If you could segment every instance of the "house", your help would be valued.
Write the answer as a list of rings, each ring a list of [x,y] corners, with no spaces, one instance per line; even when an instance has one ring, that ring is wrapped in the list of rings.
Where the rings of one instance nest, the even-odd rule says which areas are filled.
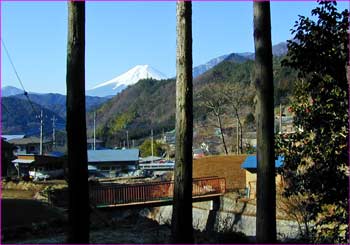
[[[171,145],[175,145],[175,133],[176,135],[175,129],[164,133],[163,136],[163,138],[161,142],[167,144]]]
[[[31,136],[32,137],[14,138],[8,140],[8,142],[14,145],[15,145],[16,149],[14,153],[15,155],[32,154],[39,154],[40,150],[40,139],[39,137]],[[52,146],[51,141],[43,139],[43,152],[47,152],[51,150]]]
[[[147,163],[158,162],[162,160],[163,159],[162,157],[154,156],[148,156],[146,157],[140,158],[140,163]]]
[[[193,152],[193,159],[197,159],[200,158],[205,157],[205,153],[204,153],[203,149],[199,148],[198,149],[194,149]]]
[[[15,139],[22,139],[26,136],[24,135],[3,135],[1,136],[5,141],[9,142],[8,141]]]
[[[243,163],[242,162],[241,168],[245,170],[247,197],[250,199],[255,199],[256,197],[256,190],[257,170],[257,160],[255,155],[252,155],[247,157]],[[283,162],[284,158],[280,155],[276,161],[275,159],[275,167],[276,169],[280,168],[283,164]],[[281,174],[277,174],[276,177],[276,185],[281,182],[282,178]]]
[[[54,178],[61,177],[64,175],[64,160],[62,157],[58,157],[41,155],[30,155],[27,154],[23,155],[17,155],[17,159],[12,160],[13,166],[16,170],[16,175],[19,177],[29,177],[35,180]]]
[[[242,142],[244,146],[250,146],[255,148],[257,144],[257,138],[255,130],[254,132],[244,132],[243,135]]]
[[[95,147],[96,150],[104,149],[104,142],[102,140],[96,139],[95,142],[96,146]],[[93,138],[89,138],[88,140],[87,138],[87,149],[90,150],[94,150],[94,140]]]
[[[88,164],[97,168],[101,173],[107,177],[115,177],[121,173],[125,173],[134,170],[136,170],[139,162],[139,158],[140,154],[139,149],[131,149],[113,150],[109,149],[107,150],[88,150]]]

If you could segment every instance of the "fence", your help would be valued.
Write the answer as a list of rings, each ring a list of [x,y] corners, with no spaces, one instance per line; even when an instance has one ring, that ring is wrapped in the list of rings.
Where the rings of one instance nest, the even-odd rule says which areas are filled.
[[[174,181],[167,181],[163,182],[155,182],[125,185],[115,184],[106,184],[91,186],[90,191],[90,201],[97,206],[108,206],[131,203],[145,203],[155,201],[162,201],[171,200],[173,196],[174,185]],[[193,197],[197,197],[213,195],[220,195],[224,193],[226,187],[225,178],[211,177],[205,178],[193,179]]]

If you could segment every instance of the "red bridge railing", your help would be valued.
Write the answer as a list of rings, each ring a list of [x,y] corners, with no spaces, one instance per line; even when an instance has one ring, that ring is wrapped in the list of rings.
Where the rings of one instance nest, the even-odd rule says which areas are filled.
[[[174,181],[168,181],[164,182],[155,182],[135,184],[105,184],[93,186],[90,187],[90,201],[98,207],[101,206],[115,206],[123,204],[132,204],[171,200],[173,196],[174,185]],[[193,179],[193,197],[202,197],[213,195],[220,195],[225,193],[226,187],[225,178],[211,177],[206,178]]]

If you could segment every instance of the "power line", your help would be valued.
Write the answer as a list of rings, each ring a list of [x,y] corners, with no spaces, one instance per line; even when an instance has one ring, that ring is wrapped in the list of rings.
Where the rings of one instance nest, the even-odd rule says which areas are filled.
[[[23,83],[20,78],[15,66],[12,60],[8,50],[2,37],[1,40],[1,41],[4,48],[6,54],[14,71],[17,78],[24,92],[24,94],[31,106],[33,110],[36,114],[38,114],[30,99],[28,95],[28,93],[25,89]]]
[[[9,54],[9,52],[5,44],[3,39],[1,37],[2,44],[4,48],[8,58],[11,64],[17,78],[20,83],[21,86],[24,92],[26,93],[26,91],[22,82],[15,67],[13,62]]]
[[[10,115],[10,112],[9,111],[3,102],[1,102],[2,105],[8,115]]]

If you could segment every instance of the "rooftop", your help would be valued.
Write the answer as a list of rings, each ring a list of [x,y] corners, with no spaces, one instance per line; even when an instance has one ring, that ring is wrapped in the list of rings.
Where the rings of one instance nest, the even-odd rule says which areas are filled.
[[[16,145],[20,145],[35,144],[40,144],[40,138],[38,137],[30,136],[32,137],[24,138],[16,138],[9,140],[8,141],[8,142]],[[48,143],[51,141],[43,139],[43,143]]]
[[[87,141],[87,143],[93,144],[94,143],[94,139],[92,138],[88,138]],[[95,142],[98,143],[103,143],[103,141],[98,139],[96,139]]]
[[[139,159],[139,149],[133,149],[113,150],[110,149],[106,150],[88,150],[88,162],[119,162],[134,161],[138,161]]]
[[[140,158],[140,162],[145,162],[158,161],[162,159],[161,157],[155,156],[146,156],[148,157]]]
[[[25,135],[2,135],[1,137],[5,140],[7,141],[15,139],[21,139],[25,137]]]
[[[256,155],[250,155],[252,156],[247,156],[247,157],[241,166],[241,168],[246,169],[256,169],[257,167],[257,160]],[[275,167],[277,168],[281,167],[283,163],[284,158],[285,157],[279,156],[277,160],[275,160]]]

